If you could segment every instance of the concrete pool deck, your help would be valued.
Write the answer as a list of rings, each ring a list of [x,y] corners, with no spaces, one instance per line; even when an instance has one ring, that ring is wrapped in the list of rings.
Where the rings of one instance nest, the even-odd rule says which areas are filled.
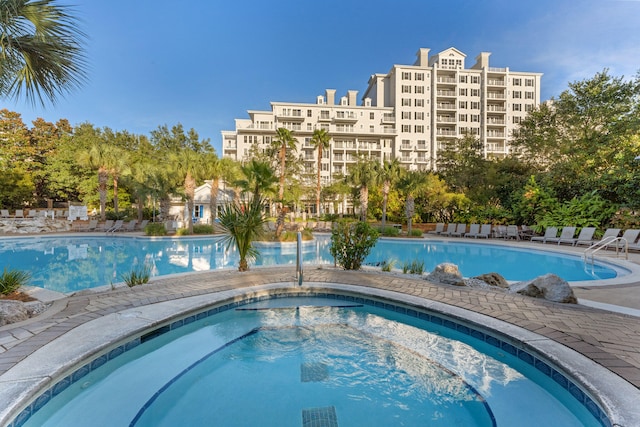
[[[388,291],[482,315],[519,327],[580,353],[590,360],[616,374],[638,391],[640,387],[640,316],[640,275],[634,270],[624,281],[582,282],[573,287],[582,304],[576,305],[559,304],[491,290],[438,285],[410,275],[388,274],[370,270],[353,272],[327,267],[305,266],[305,283],[322,284],[338,284],[368,289],[371,293]],[[239,290],[268,285],[294,286],[295,272],[292,267],[256,267],[245,273],[228,270],[221,270],[154,278],[150,284],[136,287],[102,288],[56,299],[45,313],[23,322],[0,327],[0,391],[0,402],[17,396],[15,372],[38,353],[38,351],[95,320],[143,307],[152,308],[159,303],[171,301],[185,301],[192,297],[213,295],[232,290]],[[540,249],[557,249],[556,245],[549,245],[512,242],[507,244]],[[11,420],[5,412],[0,407],[0,425]],[[640,262],[639,254],[631,254],[629,262],[637,267]],[[561,251],[576,252],[574,248],[560,247]],[[636,421],[640,421],[640,415],[627,414]],[[597,305],[616,311],[602,310]],[[22,377],[17,382],[30,380]],[[34,369],[33,380],[38,375]]]

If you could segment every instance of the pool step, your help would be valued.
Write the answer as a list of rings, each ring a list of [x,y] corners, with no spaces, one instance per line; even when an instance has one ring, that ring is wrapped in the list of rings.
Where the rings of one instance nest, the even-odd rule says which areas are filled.
[[[327,407],[303,409],[302,411],[303,427],[338,427],[336,411],[334,406]]]

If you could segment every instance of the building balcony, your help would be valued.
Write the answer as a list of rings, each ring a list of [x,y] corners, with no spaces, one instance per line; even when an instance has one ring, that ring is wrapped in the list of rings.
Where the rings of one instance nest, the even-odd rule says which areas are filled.
[[[395,114],[385,113],[382,118],[381,122],[382,124],[387,123],[394,123],[396,122],[396,118]]]
[[[487,138],[505,138],[505,133],[503,132],[498,132],[488,131],[487,134]]]
[[[323,121],[328,122],[326,121],[331,121],[331,118],[327,111],[327,114],[320,114],[317,118],[318,121]]]
[[[456,123],[456,118],[454,117],[442,116],[438,116],[437,118],[437,122],[440,123]]]
[[[333,118],[333,122],[350,123],[354,123],[358,121],[357,116],[355,113],[351,112],[344,112],[338,111],[334,117]]]
[[[416,158],[416,162],[419,163],[424,163],[428,162],[428,160],[426,156],[419,156]]]
[[[281,121],[298,122],[303,122],[305,118],[302,114],[303,113],[295,113],[291,112],[293,113],[276,113],[276,116],[277,120]]]
[[[383,130],[383,133],[388,134],[394,134],[396,133],[396,129],[394,128],[388,128],[386,126]]]
[[[505,95],[504,93],[494,92],[488,92],[487,94],[487,98],[490,99],[506,99]]]
[[[486,83],[490,86],[505,86],[505,80],[501,79],[488,79]]]
[[[419,150],[426,150],[428,149],[427,144],[417,144],[416,149]]]
[[[505,125],[505,120],[502,118],[488,118],[487,120],[487,124],[490,125]]]
[[[487,111],[490,112],[506,112],[506,107],[499,105],[488,105],[487,107]]]
[[[446,110],[456,110],[456,104],[454,103],[437,103],[436,105],[437,109]]]
[[[457,136],[457,131],[453,130],[451,130],[439,129],[436,134],[438,136],[453,136],[453,137]]]
[[[447,90],[438,90],[437,92],[437,96],[446,97],[454,97],[456,96],[456,92],[455,91]]]
[[[443,77],[438,77],[437,80],[438,83],[443,83],[454,84],[456,83],[456,79],[454,77],[442,76]]]
[[[400,150],[405,150],[403,151],[412,150],[412,146],[409,144],[403,144],[400,146]]]

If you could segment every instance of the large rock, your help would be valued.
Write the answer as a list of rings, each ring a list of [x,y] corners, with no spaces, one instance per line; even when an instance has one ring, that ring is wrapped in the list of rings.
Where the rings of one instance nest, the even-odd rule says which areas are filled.
[[[477,279],[482,281],[491,286],[502,288],[509,288],[509,285],[505,278],[498,273],[492,272],[473,277],[473,279]]]
[[[442,284],[454,285],[459,286],[465,286],[463,278],[456,264],[448,263],[443,263],[436,266],[432,273],[427,275],[425,279],[432,282]]]
[[[510,291],[520,294],[537,298],[542,298],[555,302],[576,304],[577,300],[568,282],[553,274],[546,274],[535,279],[516,283],[510,286]]]
[[[25,320],[29,318],[29,312],[25,304],[19,301],[7,300],[0,300],[0,326]]]

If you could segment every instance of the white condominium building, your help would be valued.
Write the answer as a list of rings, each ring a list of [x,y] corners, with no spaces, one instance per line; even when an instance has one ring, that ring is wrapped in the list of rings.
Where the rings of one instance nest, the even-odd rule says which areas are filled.
[[[512,71],[508,68],[489,67],[489,53],[483,52],[478,55],[473,66],[466,68],[466,55],[455,48],[450,48],[429,57],[429,48],[420,48],[414,65],[393,65],[388,73],[372,75],[359,105],[357,99],[357,91],[348,91],[346,96],[336,99],[335,90],[329,89],[312,103],[271,102],[271,111],[249,111],[249,119],[236,119],[235,131],[222,131],[222,155],[240,161],[248,158],[252,145],[257,144],[257,149],[266,148],[280,126],[289,129],[298,142],[298,151],[304,159],[306,172],[317,171],[317,156],[309,141],[315,129],[326,129],[331,137],[330,149],[324,151],[320,168],[323,182],[328,183],[336,173],[346,174],[349,167],[361,154],[381,161],[397,157],[406,168],[413,170],[435,169],[438,153],[447,143],[471,134],[483,143],[485,158],[505,157],[510,151],[509,141],[519,122],[540,103],[540,87],[541,73]]]

